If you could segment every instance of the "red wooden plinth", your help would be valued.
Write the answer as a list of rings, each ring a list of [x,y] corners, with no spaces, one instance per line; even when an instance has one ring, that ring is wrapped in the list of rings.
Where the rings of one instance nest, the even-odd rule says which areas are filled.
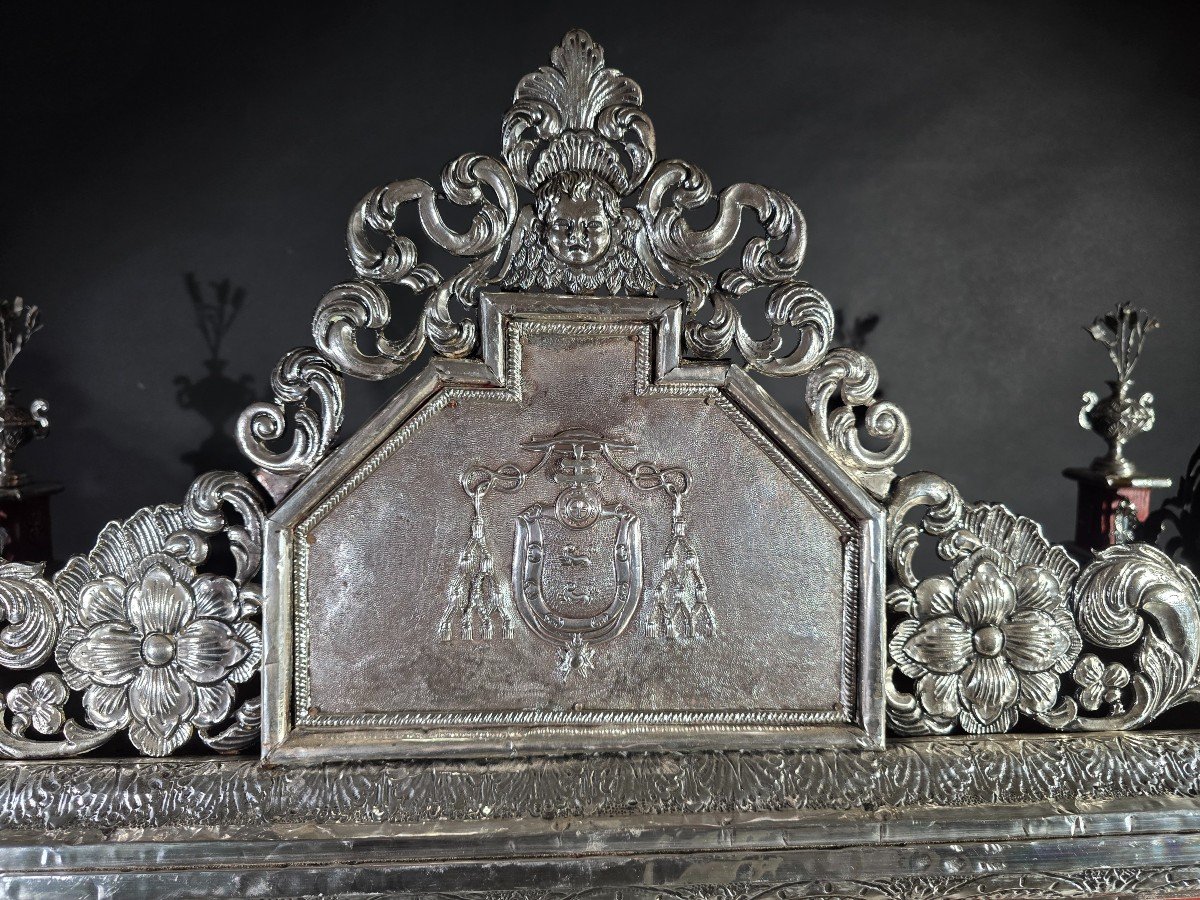
[[[1122,510],[1123,500],[1131,504],[1138,524],[1145,521],[1150,512],[1151,493],[1154,488],[1171,488],[1172,479],[1138,475],[1123,477],[1108,475],[1089,469],[1065,469],[1064,475],[1078,483],[1078,492],[1075,543],[1082,550],[1100,550],[1122,541],[1121,529],[1126,511]]]

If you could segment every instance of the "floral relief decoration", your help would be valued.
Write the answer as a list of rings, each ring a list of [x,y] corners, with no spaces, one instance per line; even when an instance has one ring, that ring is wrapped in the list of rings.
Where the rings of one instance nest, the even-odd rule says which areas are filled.
[[[1084,571],[1065,549],[1047,542],[1038,524],[995,504],[965,504],[953,486],[929,472],[899,478],[889,499],[888,551],[892,583],[887,597],[890,616],[889,675],[885,685],[889,730],[896,735],[947,734],[957,729],[974,734],[1010,732],[1022,716],[1042,726],[1065,731],[1121,730],[1140,727],[1172,706],[1200,698],[1200,585],[1193,573],[1148,544],[1117,545],[1094,554]],[[951,574],[918,578],[913,569],[916,548],[925,536],[936,538],[937,555],[953,564]],[[906,515],[920,506],[927,509],[918,524],[905,522]],[[1104,659],[1107,651],[1120,651],[1120,659]],[[1088,716],[1105,708],[1107,715]]]
[[[38,675],[28,684],[20,684],[10,690],[5,699],[5,704],[11,715],[11,729],[17,736],[23,736],[30,727],[42,735],[51,736],[61,731],[66,723],[64,705],[69,695],[63,680],[56,674],[48,672]]]
[[[29,682],[15,685],[0,699],[0,755],[28,759],[72,756],[97,748],[124,731],[138,752],[159,757],[176,751],[195,736],[218,752],[242,749],[258,738],[261,698],[247,695],[262,662],[261,591],[255,580],[261,567],[262,506],[255,488],[240,473],[214,472],[198,477],[182,505],[152,506],[104,527],[91,553],[71,558],[52,578],[45,578],[42,566],[0,563],[0,665],[9,670],[57,668],[36,673]],[[221,536],[234,559],[233,575],[203,572],[213,537]],[[71,719],[73,693],[81,705],[87,726]]]
[[[228,717],[234,698],[234,685],[245,682],[256,672],[261,660],[261,638],[258,626],[250,619],[258,613],[259,600],[255,591],[240,590],[229,577],[197,574],[190,566],[163,552],[142,558],[127,580],[113,574],[87,584],[80,595],[79,623],[64,630],[55,655],[69,686],[84,690],[83,701],[88,721],[98,728],[128,728],[129,738],[137,749],[150,755],[165,755],[177,749],[193,735],[196,726],[214,726]]]
[[[1124,714],[1123,691],[1130,683],[1130,673],[1124,665],[1115,662],[1105,665],[1096,654],[1087,654],[1080,659],[1073,672],[1073,678],[1078,688],[1078,702],[1085,710],[1096,711],[1105,703],[1111,706],[1114,714],[1119,715]]]
[[[1062,586],[1051,572],[1033,565],[1020,566],[1009,576],[994,559],[982,554],[975,558],[965,579],[958,581],[943,575],[923,580],[902,604],[911,616],[898,625],[889,643],[893,661],[915,683],[916,696],[927,715],[941,722],[957,721],[964,730],[973,733],[1005,732],[1014,726],[1019,711],[1031,716],[1048,712],[1056,702],[1061,674],[1070,670],[1080,650],[1081,640],[1068,607]]]
[[[808,229],[799,205],[780,191],[742,181],[717,191],[702,168],[680,159],[658,160],[655,134],[637,83],[607,64],[602,48],[583,31],[571,31],[543,68],[522,79],[502,126],[500,158],[466,153],[445,167],[438,188],[420,178],[394,182],[371,191],[354,209],[345,233],[353,276],[322,297],[312,323],[313,344],[285,353],[271,377],[273,400],[249,405],[237,425],[238,445],[277,500],[329,456],[344,418],[344,379],[383,380],[403,372],[427,351],[458,360],[478,351],[484,294],[515,289],[660,296],[681,304],[680,347],[689,362],[740,357],[746,369],[773,376],[803,376],[807,434],[884,509],[888,524],[888,671],[885,684],[889,736],[1007,732],[1025,719],[1046,728],[1076,731],[1137,729],[1172,706],[1200,698],[1200,587],[1193,573],[1148,544],[1130,543],[1096,553],[1084,566],[1045,538],[1037,524],[998,505],[964,503],[954,486],[930,473],[895,476],[910,447],[909,423],[901,408],[881,398],[875,362],[855,348],[832,348],[836,319],[830,301],[801,277]],[[28,759],[84,754],[125,731],[137,751],[155,756],[176,752],[194,737],[221,753],[244,749],[258,738],[261,705],[253,677],[262,665],[261,587],[263,508],[257,488],[242,474],[215,471],[195,480],[183,504],[148,507],[103,529],[92,552],[73,558],[51,578],[38,565],[0,564],[0,669],[31,673],[0,702],[0,755]],[[395,294],[418,303],[417,323],[406,336],[390,336]],[[919,544],[932,540],[950,571],[918,578],[913,568]],[[212,538],[227,542],[236,563],[233,574],[203,571]],[[420,257],[430,244],[465,262],[457,274],[444,274]],[[1126,377],[1143,334],[1125,328],[1120,365]],[[416,214],[424,237],[419,243],[396,229],[404,206]],[[446,202],[468,226],[458,232],[441,215]],[[592,663],[582,649],[568,659],[574,672]],[[80,699],[87,725],[71,720],[72,699]],[[746,316],[755,297],[763,316]]]

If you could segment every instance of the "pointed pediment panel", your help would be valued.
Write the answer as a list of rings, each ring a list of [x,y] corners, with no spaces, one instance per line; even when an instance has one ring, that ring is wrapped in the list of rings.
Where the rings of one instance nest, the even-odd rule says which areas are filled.
[[[674,301],[496,293],[483,299],[483,361],[436,361],[298,486],[268,519],[269,593],[276,611],[267,688],[274,711],[266,751],[279,759],[683,747],[876,745],[881,737],[882,520],[879,506],[740,369],[724,364],[688,364],[679,360],[681,305]]]

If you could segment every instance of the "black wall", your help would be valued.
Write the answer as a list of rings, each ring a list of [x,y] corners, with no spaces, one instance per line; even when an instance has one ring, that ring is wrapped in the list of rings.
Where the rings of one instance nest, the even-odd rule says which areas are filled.
[[[25,400],[42,395],[51,402],[52,434],[20,455],[29,472],[68,484],[56,507],[58,555],[85,550],[102,524],[146,504],[180,499],[196,468],[227,464],[233,415],[251,394],[261,394],[276,358],[308,337],[310,313],[326,288],[352,274],[342,249],[346,215],[368,189],[399,177],[437,178],[445,162],[465,151],[499,153],[499,125],[518,77],[537,66],[570,26],[584,26],[643,87],[663,158],[683,156],[708,170],[715,185],[751,179],[788,191],[806,212],[811,236],[806,275],[851,320],[878,315],[864,347],[879,365],[886,395],[908,411],[915,435],[907,467],[939,470],[971,496],[998,500],[1045,522],[1052,538],[1070,536],[1074,489],[1059,470],[1089,462],[1102,445],[1074,422],[1082,391],[1103,388],[1110,364],[1080,327],[1122,299],[1144,304],[1165,323],[1150,339],[1136,382],[1156,395],[1160,424],[1131,445],[1131,455],[1149,472],[1178,475],[1200,436],[1200,254],[1200,99],[1194,26],[1171,7],[1027,4],[651,4],[563,4],[338,4],[313,12],[287,7],[164,4],[141,11],[116,5],[9,7],[2,17],[4,186],[0,241],[0,292],[41,304],[46,325],[13,370]],[[207,351],[195,323],[190,293],[227,280],[245,302],[220,351],[225,362],[214,398],[201,396]],[[352,418],[360,418],[395,386],[351,384]],[[769,388],[798,409],[797,386],[774,381]]]

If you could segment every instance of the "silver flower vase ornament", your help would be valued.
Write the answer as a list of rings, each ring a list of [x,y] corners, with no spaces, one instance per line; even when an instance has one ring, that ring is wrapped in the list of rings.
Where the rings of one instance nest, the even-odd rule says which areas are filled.
[[[60,484],[53,482],[32,482],[15,468],[13,456],[18,449],[35,438],[43,437],[48,429],[48,406],[43,399],[34,400],[26,407],[14,401],[15,390],[8,383],[9,369],[31,335],[40,329],[39,309],[17,297],[13,299],[0,299],[0,556],[7,561],[31,561],[46,562],[52,560],[50,497],[63,489]]]
[[[1104,398],[1094,391],[1085,392],[1079,418],[1080,426],[1094,432],[1108,444],[1107,453],[1094,459],[1089,467],[1067,469],[1063,474],[1079,483],[1076,528],[1076,546],[1083,551],[1100,549],[1132,540],[1138,527],[1148,516],[1151,489],[1170,487],[1171,480],[1140,474],[1132,461],[1125,456],[1126,443],[1136,435],[1150,431],[1155,423],[1154,397],[1151,393],[1133,394],[1131,376],[1148,333],[1160,325],[1157,319],[1125,302],[1118,305],[1114,311],[1096,318],[1087,330],[1095,340],[1105,346],[1118,376],[1107,383],[1111,392]]]
[[[14,391],[8,384],[8,370],[31,335],[40,329],[39,312],[36,306],[26,305],[20,296],[10,300],[0,300],[0,488],[17,488],[26,482],[25,476],[15,470],[13,459],[14,452],[30,440],[44,436],[49,425],[47,403],[40,399],[35,400],[26,408],[13,402]]]
[[[1097,318],[1087,330],[1095,340],[1105,346],[1117,371],[1118,378],[1107,382],[1110,389],[1110,395],[1102,400],[1096,392],[1085,392],[1079,418],[1081,426],[1091,430],[1108,443],[1108,454],[1093,460],[1092,469],[1105,474],[1120,477],[1132,476],[1137,468],[1124,454],[1125,445],[1134,436],[1151,430],[1155,422],[1154,397],[1148,392],[1136,398],[1131,392],[1133,382],[1131,376],[1148,332],[1161,324],[1144,310],[1134,308],[1128,303],[1121,303],[1114,312]]]

